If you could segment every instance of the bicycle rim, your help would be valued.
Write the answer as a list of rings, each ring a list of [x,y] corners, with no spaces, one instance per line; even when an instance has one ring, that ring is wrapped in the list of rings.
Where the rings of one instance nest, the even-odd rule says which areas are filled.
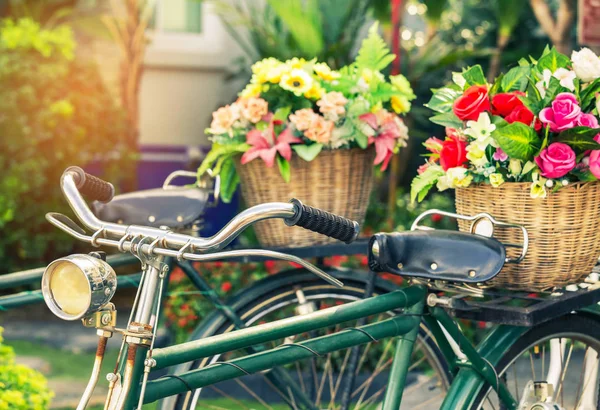
[[[523,409],[589,410],[599,410],[598,364],[600,359],[600,324],[595,320],[577,315],[570,315],[532,329],[518,340],[502,359],[497,367],[500,382],[505,384],[517,402],[523,404]],[[502,409],[496,393],[487,386],[478,396],[473,408],[483,410]],[[533,382],[550,384],[552,388],[541,387],[548,392],[536,395],[532,391]],[[546,393],[551,397],[544,400]]]

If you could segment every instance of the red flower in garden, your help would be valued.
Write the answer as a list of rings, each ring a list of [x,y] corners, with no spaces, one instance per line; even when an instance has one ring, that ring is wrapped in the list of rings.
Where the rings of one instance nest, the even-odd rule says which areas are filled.
[[[184,318],[182,318],[177,321],[178,326],[183,328],[187,326],[188,324],[188,320]]]
[[[223,282],[221,286],[221,290],[226,293],[232,290],[232,286],[231,282],[225,281],[227,282]]]
[[[269,274],[273,274],[277,272],[276,262],[271,260],[267,260],[269,261],[265,261],[264,264],[265,268]]]
[[[431,217],[431,218],[434,223],[438,223],[443,219],[443,215],[437,214],[433,214]]]
[[[515,91],[510,93],[500,93],[493,96],[491,103],[492,114],[502,116],[500,117],[505,117],[509,115],[518,107],[524,106],[523,102],[517,97],[522,96],[526,94],[520,91]]]
[[[302,265],[299,264],[295,262],[289,262],[290,265],[295,268],[302,268]]]
[[[443,142],[441,151],[440,152],[440,164],[445,172],[446,171],[451,168],[463,166],[464,163],[467,162],[466,151],[467,142],[457,137],[453,136],[448,138]]]
[[[275,135],[274,122],[272,121],[267,129],[263,131],[256,129],[249,131],[246,136],[248,144],[253,146],[241,156],[241,163],[245,164],[259,157],[263,159],[268,167],[272,167],[275,161],[276,156],[278,152],[284,159],[289,161],[292,154],[291,143],[301,143],[301,139],[294,136],[290,128],[286,128],[277,136]]]
[[[175,282],[175,283],[179,282],[185,278],[185,274],[179,267],[175,267],[172,271],[170,275],[170,281]]]
[[[360,264],[363,266],[367,266],[368,264],[368,258],[367,256],[363,256],[360,260]]]
[[[472,86],[467,89],[462,96],[455,101],[453,106],[453,110],[456,116],[463,121],[472,120],[476,121],[478,118],[480,113],[490,110],[490,104],[487,87],[482,85],[480,86]]]

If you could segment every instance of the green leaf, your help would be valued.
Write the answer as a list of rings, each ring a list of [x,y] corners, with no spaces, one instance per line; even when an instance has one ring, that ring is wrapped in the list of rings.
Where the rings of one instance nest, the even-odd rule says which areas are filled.
[[[486,85],[487,81],[480,65],[476,65],[469,68],[465,71],[462,74],[466,81],[470,85]]]
[[[270,7],[278,16],[285,25],[297,46],[301,49],[305,56],[316,56],[321,54],[324,48],[324,27],[321,17],[318,0],[266,0]]]
[[[582,112],[590,112],[594,108],[596,101],[596,93],[600,92],[600,78],[598,78],[591,83],[582,91],[580,95]]]
[[[553,73],[559,68],[567,68],[570,63],[570,59],[566,56],[558,52],[554,46],[551,50],[540,58],[537,64],[537,66],[540,72],[543,72],[544,69],[548,69]]]
[[[452,112],[447,112],[449,113],[444,113],[440,114],[430,117],[430,121],[436,124],[441,125],[445,127],[460,128],[464,125],[462,121]]]
[[[530,73],[530,69],[529,66],[522,67],[521,66],[510,69],[504,76],[501,82],[501,86],[504,92],[510,92],[516,90],[525,91],[527,85],[528,77]]]
[[[508,122],[503,118],[499,116],[492,116],[492,123],[497,126],[496,127],[497,129],[508,125]]]
[[[220,192],[220,196],[224,203],[230,203],[239,183],[239,177],[236,171],[233,159],[224,162],[220,173],[221,181]]]
[[[198,178],[202,176],[207,170],[211,168],[216,161],[222,156],[245,152],[249,149],[249,145],[245,143],[225,144],[217,144],[213,144],[210,152],[206,156],[197,171]]]
[[[500,92],[501,90],[501,84],[503,79],[505,75],[504,74],[500,74],[495,80],[492,86],[489,91],[489,95],[493,95],[492,96]]]
[[[395,55],[390,53],[388,46],[378,32],[378,23],[376,22],[370,27],[368,37],[364,39],[356,57],[355,63],[358,71],[368,69],[376,71],[380,71],[384,69],[395,59]],[[271,2],[278,1],[276,2],[287,3],[280,0],[271,0]]]
[[[293,145],[292,148],[298,155],[299,157],[308,162],[313,161],[323,148],[323,144],[318,144],[307,145],[301,144]]]
[[[445,87],[433,91],[433,95],[429,102],[424,105],[434,111],[442,113],[451,112],[455,100],[462,95],[462,91],[447,87]]]
[[[576,151],[582,152],[589,150],[600,150],[600,144],[594,141],[594,137],[600,132],[600,128],[578,127],[574,127],[558,134],[553,140],[553,142],[561,142],[568,145]]]
[[[509,157],[527,161],[532,159],[534,155],[539,149],[541,142],[540,138],[532,128],[521,123],[516,122],[500,128],[493,132],[492,136],[498,143],[502,149]]]
[[[278,155],[277,154],[276,160],[277,158],[277,164],[281,175],[286,183],[290,183],[291,174],[290,165],[289,161]]]
[[[563,88],[560,84],[560,80],[554,77],[551,77],[549,84],[546,90],[546,93],[543,99],[543,107],[549,106],[555,98],[557,94],[563,90]]]
[[[591,172],[587,171],[583,171],[579,169],[576,168],[572,170],[571,169],[570,173],[577,177],[578,180],[584,182],[590,182],[598,180]]]
[[[275,112],[273,116],[273,120],[279,120],[283,122],[286,122],[289,115],[291,111],[292,106],[286,106],[284,107],[278,108]]]
[[[430,166],[420,175],[416,176],[413,180],[411,184],[411,202],[414,202],[416,198],[420,203],[429,191],[438,180],[441,177],[445,174],[443,170],[436,166]]]

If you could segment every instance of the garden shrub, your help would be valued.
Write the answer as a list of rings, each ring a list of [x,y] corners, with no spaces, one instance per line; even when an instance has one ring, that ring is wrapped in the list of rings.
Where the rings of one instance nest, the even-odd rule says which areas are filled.
[[[44,410],[48,408],[53,395],[47,385],[47,381],[41,373],[22,365],[15,364],[15,355],[12,348],[3,344],[2,332],[3,330],[0,326],[0,410]]]
[[[75,58],[76,44],[72,30],[66,25],[44,29],[36,22],[28,18],[0,20],[0,170],[0,274],[46,262],[51,258],[69,251],[74,243],[44,220],[45,213],[52,211],[64,211],[66,207],[59,188],[59,178],[65,168],[71,165],[85,165],[101,159],[103,169],[117,168],[115,161],[106,159],[121,151],[120,140],[123,134],[124,118],[104,84],[96,66],[90,63],[82,63]]]

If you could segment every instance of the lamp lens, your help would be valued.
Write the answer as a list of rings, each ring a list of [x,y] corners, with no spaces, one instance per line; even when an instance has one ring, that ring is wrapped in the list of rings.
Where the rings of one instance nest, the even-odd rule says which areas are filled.
[[[63,312],[72,315],[80,315],[87,311],[91,302],[91,292],[89,282],[85,274],[75,264],[68,262],[60,262],[52,271],[49,286],[53,297],[56,303]]]

